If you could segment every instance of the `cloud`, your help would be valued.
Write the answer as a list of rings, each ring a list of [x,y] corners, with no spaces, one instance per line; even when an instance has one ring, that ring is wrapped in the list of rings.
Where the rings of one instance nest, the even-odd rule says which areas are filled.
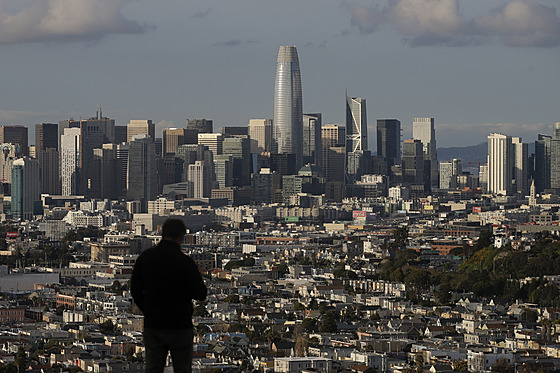
[[[355,3],[344,3],[344,7],[349,10],[351,17],[350,23],[360,34],[368,34],[378,31],[382,25],[386,23],[394,27],[403,37],[403,41],[410,46],[425,46],[434,45],[457,46],[473,45],[497,41],[513,47],[554,47],[560,45],[560,20],[555,7],[541,5],[534,0],[510,0],[503,6],[468,20],[460,10],[460,0],[388,0],[388,4],[384,7],[377,5],[370,7]]]
[[[174,122],[165,120],[164,120],[157,122],[155,126],[156,136],[156,137],[160,137],[162,135],[163,131],[163,129],[170,128],[174,128]]]
[[[132,0],[31,0],[24,3],[27,5],[10,13],[0,10],[0,44],[32,43],[37,42],[41,43],[45,42],[49,43],[79,41],[97,41],[110,34],[141,34],[151,27],[126,18],[122,13],[122,7]]]
[[[500,37],[506,45],[517,47],[526,47],[530,46],[543,47],[552,47],[560,45],[560,19],[556,13],[556,8],[542,5],[524,0],[512,0],[503,7],[494,9],[488,14],[482,16],[476,21],[477,28],[482,31]]]
[[[548,134],[552,132],[552,125],[541,123],[530,123],[526,124],[520,123],[480,123],[458,124],[436,123],[436,137],[439,146],[447,147],[450,146],[460,146],[476,144],[487,141],[487,138],[490,133],[499,133],[510,136],[521,137],[526,144],[535,141],[538,133]]]
[[[207,17],[210,14],[214,12],[214,9],[210,8],[209,8],[204,11],[194,13],[190,18],[195,19],[199,19]]]
[[[249,44],[258,43],[260,42],[258,40],[250,39],[245,40],[237,39],[232,39],[227,41],[217,42],[211,45],[214,46],[229,47],[233,47],[238,46]]]

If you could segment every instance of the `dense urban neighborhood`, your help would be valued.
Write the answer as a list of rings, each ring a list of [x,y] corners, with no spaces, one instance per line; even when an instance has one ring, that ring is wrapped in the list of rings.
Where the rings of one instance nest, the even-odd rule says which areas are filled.
[[[35,220],[7,220],[2,224],[0,289],[2,294],[0,372],[33,372],[84,371],[95,372],[141,372],[145,369],[142,339],[143,317],[130,296],[129,280],[136,257],[161,239],[157,230],[168,216],[183,219],[190,230],[182,247],[196,262],[210,291],[207,301],[195,304],[195,347],[194,368],[196,372],[241,371],[284,372],[487,372],[552,372],[560,370],[560,249],[558,203],[553,196],[531,197],[521,200],[510,197],[492,197],[464,189],[460,194],[451,191],[412,201],[386,197],[359,201],[351,199],[307,208],[275,205],[210,207],[209,201],[159,199],[148,202],[148,213],[130,213],[131,204],[74,197],[44,198],[45,216]]]

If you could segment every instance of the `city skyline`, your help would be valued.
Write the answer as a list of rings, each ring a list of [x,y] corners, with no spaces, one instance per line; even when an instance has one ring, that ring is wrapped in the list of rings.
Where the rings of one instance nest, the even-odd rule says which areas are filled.
[[[159,131],[165,127],[182,127],[187,118],[212,118],[216,131],[223,126],[246,124],[252,118],[272,118],[274,58],[279,45],[295,45],[299,50],[303,80],[304,112],[323,113],[323,123],[344,123],[344,108],[341,97],[345,89],[368,100],[369,134],[375,127],[375,118],[398,118],[403,124],[404,138],[411,138],[413,117],[436,117],[439,144],[443,147],[484,142],[489,132],[506,132],[533,142],[537,133],[551,133],[553,123],[558,121],[554,94],[560,80],[555,63],[558,53],[560,19],[554,2],[550,0],[527,1],[511,0],[495,4],[479,1],[400,0],[387,5],[386,1],[345,2],[323,1],[321,21],[308,17],[315,12],[315,3],[262,4],[246,1],[234,5],[224,1],[167,2],[164,8],[145,1],[98,2],[100,9],[86,1],[66,10],[55,7],[60,0],[49,0],[32,18],[30,14],[37,1],[21,3],[10,1],[0,14],[1,46],[4,51],[4,75],[0,124],[26,124],[33,136],[34,124],[88,116],[98,104],[121,125],[135,119],[152,119]],[[438,8],[441,12],[405,12],[423,4]],[[20,21],[23,31],[10,28],[9,18]],[[517,13],[521,20],[508,29],[505,25]],[[99,14],[102,21],[92,22],[88,14]],[[409,23],[402,22],[406,14],[415,18]],[[60,19],[76,19],[76,23],[61,23]],[[248,6],[252,9],[250,22],[245,10]],[[290,9],[288,22],[277,16],[289,13]],[[59,31],[53,31],[53,22],[60,24]],[[369,146],[373,148],[375,137],[370,135]],[[88,56],[75,63],[77,55]],[[203,24],[207,33],[197,32]]]

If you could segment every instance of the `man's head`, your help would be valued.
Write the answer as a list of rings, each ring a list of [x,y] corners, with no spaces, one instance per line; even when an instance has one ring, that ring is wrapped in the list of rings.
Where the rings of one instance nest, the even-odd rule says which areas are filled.
[[[177,242],[177,243],[181,244],[182,241],[186,233],[186,227],[183,221],[179,219],[169,218],[164,223],[162,229],[162,239],[165,239]]]

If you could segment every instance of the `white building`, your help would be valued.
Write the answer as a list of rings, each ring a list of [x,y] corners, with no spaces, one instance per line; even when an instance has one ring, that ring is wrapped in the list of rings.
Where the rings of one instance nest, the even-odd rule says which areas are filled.
[[[434,118],[413,118],[413,138],[421,141],[423,145],[424,159],[430,161],[430,181],[432,187],[438,187],[438,175],[439,177],[438,166],[437,151],[435,133]]]
[[[488,136],[488,192],[498,194],[506,195],[507,193],[512,191],[512,181],[513,177],[512,172],[513,154],[512,137],[496,133],[493,133]]]
[[[250,139],[251,153],[259,154],[263,152],[270,152],[271,148],[272,138],[272,119],[250,119],[248,126],[248,131]]]
[[[288,357],[284,358],[274,358],[274,373],[299,373],[303,370],[308,369],[316,369],[322,372],[332,372],[332,361],[329,359],[314,357]]]
[[[61,136],[60,173],[61,181],[62,195],[69,196],[78,194],[79,182],[79,167],[80,145],[80,128],[65,128],[64,132]]]

